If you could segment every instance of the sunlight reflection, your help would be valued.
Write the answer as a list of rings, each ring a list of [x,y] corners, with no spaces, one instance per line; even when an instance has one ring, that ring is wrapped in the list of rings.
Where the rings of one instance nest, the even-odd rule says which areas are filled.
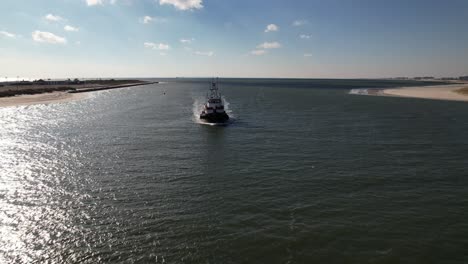
[[[0,108],[0,172],[0,263],[30,263],[34,261],[45,261],[53,263],[63,262],[71,253],[64,254],[67,246],[65,234],[74,232],[68,223],[71,217],[68,205],[79,203],[83,199],[76,191],[70,190],[67,177],[72,169],[70,160],[75,159],[76,155],[70,147],[65,145],[57,130],[65,119],[54,118],[54,107],[42,105],[28,107]]]

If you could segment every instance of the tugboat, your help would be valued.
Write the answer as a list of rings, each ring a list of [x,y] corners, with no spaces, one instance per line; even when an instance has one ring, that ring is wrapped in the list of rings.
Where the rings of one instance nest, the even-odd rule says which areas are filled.
[[[225,111],[223,101],[220,94],[218,90],[218,79],[215,83],[214,79],[211,84],[210,90],[210,94],[207,98],[207,102],[204,105],[202,113],[200,115],[200,119],[208,123],[217,124],[223,124],[229,121],[229,117]]]

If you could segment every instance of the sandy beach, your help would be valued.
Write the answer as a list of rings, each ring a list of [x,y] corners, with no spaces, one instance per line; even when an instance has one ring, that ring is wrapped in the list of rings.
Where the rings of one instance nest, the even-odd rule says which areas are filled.
[[[407,97],[416,98],[438,100],[465,101],[468,101],[468,95],[456,92],[459,90],[468,86],[468,82],[463,84],[459,84],[443,85],[434,86],[412,87],[407,87],[388,89],[386,89],[379,95],[388,96]]]
[[[24,105],[42,104],[57,103],[63,103],[75,100],[85,99],[88,95],[83,93],[75,94],[64,92],[54,92],[52,93],[48,93],[29,95],[22,95],[11,97],[6,97],[0,98],[0,107],[6,107]]]

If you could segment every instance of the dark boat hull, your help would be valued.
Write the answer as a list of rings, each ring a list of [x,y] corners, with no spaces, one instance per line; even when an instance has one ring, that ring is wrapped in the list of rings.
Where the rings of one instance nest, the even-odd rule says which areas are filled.
[[[225,113],[219,113],[207,114],[203,113],[200,115],[200,119],[206,122],[211,123],[224,123],[228,122],[229,118],[229,116]]]

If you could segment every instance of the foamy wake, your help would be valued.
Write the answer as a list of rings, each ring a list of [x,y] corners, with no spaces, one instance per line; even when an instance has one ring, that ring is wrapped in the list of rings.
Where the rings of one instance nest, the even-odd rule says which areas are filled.
[[[192,110],[193,114],[193,118],[194,122],[205,125],[215,126],[222,125],[227,125],[225,124],[207,123],[199,119],[201,112],[202,114],[203,106],[204,104],[206,99],[204,99],[196,98],[194,101]],[[230,103],[223,97],[222,98],[226,113],[228,114],[230,118],[228,124],[229,122],[229,124],[233,122],[235,117],[234,116],[232,111],[229,107]]]
[[[222,98],[224,105],[226,113],[232,118],[234,118],[234,116],[233,112],[230,108],[230,106],[229,108],[230,104],[223,96]]]
[[[203,102],[199,99],[195,99],[194,101],[192,110],[194,119],[197,123],[199,121],[199,117],[202,111],[203,107]]]

